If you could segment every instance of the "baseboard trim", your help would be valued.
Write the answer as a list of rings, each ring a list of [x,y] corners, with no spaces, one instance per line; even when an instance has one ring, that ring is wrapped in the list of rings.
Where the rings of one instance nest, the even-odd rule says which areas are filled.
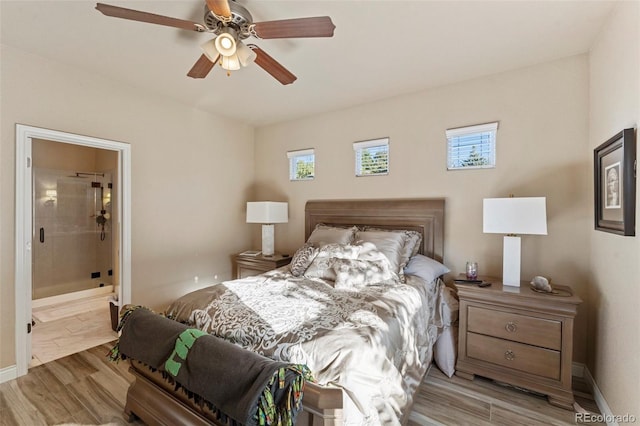
[[[6,382],[17,378],[17,369],[16,365],[12,365],[14,366],[11,366],[0,369],[0,383],[4,383]]]
[[[607,425],[608,426],[618,426],[618,423],[615,421],[616,417],[613,413],[605,399],[596,382],[589,370],[585,365],[582,365],[583,377],[587,385],[590,389],[594,398],[594,400],[600,411]],[[574,363],[574,367],[576,364],[581,365],[577,363]]]

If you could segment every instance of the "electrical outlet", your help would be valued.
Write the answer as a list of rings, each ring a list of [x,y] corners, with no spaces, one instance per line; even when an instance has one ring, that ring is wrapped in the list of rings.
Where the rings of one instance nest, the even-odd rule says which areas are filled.
[[[199,278],[198,276],[194,276],[194,282],[197,283],[198,283],[199,279]]]
[[[214,280],[218,280],[218,275],[216,275],[218,274],[214,275]]]

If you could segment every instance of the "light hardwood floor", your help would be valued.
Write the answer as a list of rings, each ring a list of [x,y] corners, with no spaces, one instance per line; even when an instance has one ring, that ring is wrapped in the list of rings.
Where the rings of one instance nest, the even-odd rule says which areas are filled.
[[[108,343],[30,369],[28,375],[0,385],[0,426],[23,426],[56,425],[62,423],[101,424],[106,423],[127,424],[123,412],[127,389],[132,379],[126,362],[112,363],[105,356],[114,344]],[[549,405],[544,397],[497,384],[491,381],[477,377],[473,382],[453,376],[450,380],[436,368],[432,367],[418,390],[414,406],[409,419],[409,426],[438,425],[576,425],[574,413]],[[576,379],[577,400],[583,408],[597,413],[597,408],[590,396],[584,393],[584,383]],[[141,425],[138,421],[129,424]]]
[[[32,334],[32,361],[29,366],[32,367],[82,351],[113,340],[118,337],[111,327],[108,294],[105,294],[62,303],[33,308],[32,315],[35,323]]]

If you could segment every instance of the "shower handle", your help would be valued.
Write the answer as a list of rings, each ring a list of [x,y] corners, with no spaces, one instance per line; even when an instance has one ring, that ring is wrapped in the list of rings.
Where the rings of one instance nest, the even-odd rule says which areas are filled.
[[[43,243],[44,243],[45,237],[44,229],[45,228],[41,227],[39,232],[40,242]]]

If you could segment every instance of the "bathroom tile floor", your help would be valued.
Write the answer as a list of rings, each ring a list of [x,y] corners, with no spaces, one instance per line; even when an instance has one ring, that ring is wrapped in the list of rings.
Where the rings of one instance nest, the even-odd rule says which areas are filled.
[[[67,302],[34,308],[32,314],[35,323],[32,334],[32,361],[28,367],[33,367],[51,361],[112,341],[117,338],[117,333],[112,330],[111,325],[109,305],[109,294],[84,298]]]

